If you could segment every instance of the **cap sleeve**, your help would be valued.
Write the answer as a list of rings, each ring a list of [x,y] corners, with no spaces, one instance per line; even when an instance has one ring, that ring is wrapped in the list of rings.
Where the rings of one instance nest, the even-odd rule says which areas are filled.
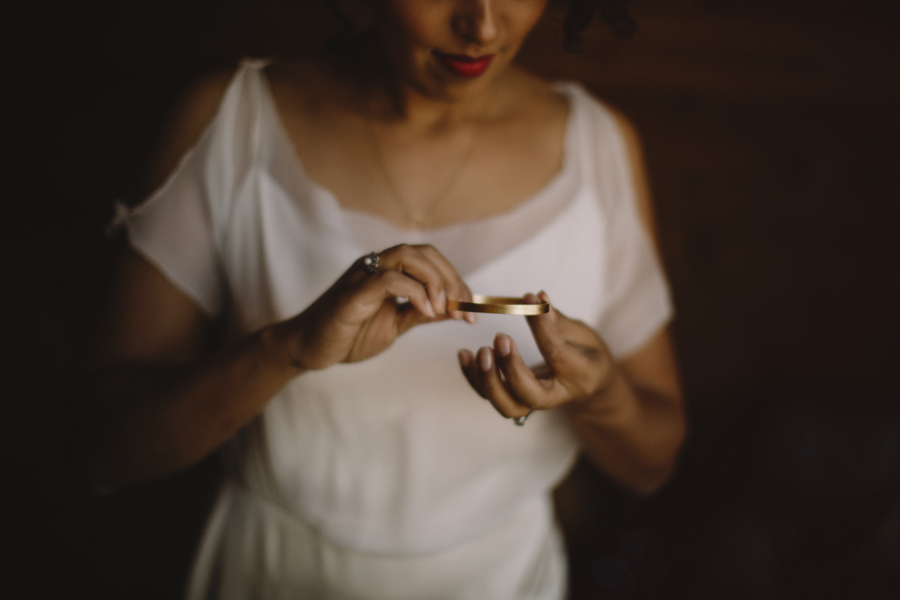
[[[221,314],[224,301],[224,283],[215,243],[213,226],[204,183],[204,173],[209,153],[211,124],[197,145],[190,150],[164,184],[143,203],[120,219],[126,228],[130,245],[158,269],[175,286],[193,300],[211,317]]]
[[[594,102],[599,110],[593,114],[598,119],[595,142],[596,180],[603,211],[606,215],[605,248],[602,283],[604,299],[598,321],[598,331],[616,357],[625,357],[641,349],[674,316],[669,288],[657,255],[638,208],[632,167],[629,163],[626,143],[619,124],[609,110]]]
[[[268,62],[258,60],[244,60],[231,78],[214,117],[195,146],[185,153],[178,166],[161,187],[136,209],[121,212],[117,220],[126,227],[131,246],[161,271],[168,280],[211,316],[218,316],[223,312],[227,296],[227,279],[222,260],[222,248],[232,212],[236,185],[251,171],[258,152],[258,86],[247,85]]]

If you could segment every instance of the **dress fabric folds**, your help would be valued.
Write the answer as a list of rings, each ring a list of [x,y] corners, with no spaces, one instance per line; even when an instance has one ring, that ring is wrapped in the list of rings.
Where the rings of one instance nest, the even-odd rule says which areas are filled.
[[[449,321],[413,328],[382,354],[360,363],[338,365],[296,378],[272,399],[260,416],[221,450],[229,470],[198,550],[187,598],[364,599],[389,598],[551,600],[565,595],[566,567],[559,533],[554,523],[550,492],[571,466],[579,446],[563,415],[553,411],[532,414],[525,427],[515,427],[469,388],[456,365],[456,350],[489,345],[498,330],[512,335],[528,364],[542,362],[523,317],[480,315],[478,325]],[[474,293],[509,296],[544,289],[561,311],[596,328],[617,357],[635,352],[672,317],[667,285],[639,215],[624,140],[611,113],[575,83],[555,86],[570,105],[562,170],[542,190],[505,214],[439,229],[406,232],[371,215],[344,210],[336,198],[306,175],[283,128],[260,61],[245,61],[234,75],[213,121],[163,186],[125,218],[131,245],[209,315],[225,317],[235,338],[299,313],[328,288],[357,257],[400,243],[432,243],[454,263]]]

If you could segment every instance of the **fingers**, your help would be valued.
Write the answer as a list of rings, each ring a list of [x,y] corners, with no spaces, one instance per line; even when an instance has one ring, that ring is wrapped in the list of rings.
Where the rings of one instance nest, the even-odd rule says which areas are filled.
[[[573,343],[585,346],[596,345],[597,341],[596,335],[589,331],[583,324],[569,320],[555,309],[551,304],[549,312],[541,315],[531,316],[526,318],[540,352],[550,369],[560,377],[576,374],[590,367],[590,359],[575,347]],[[524,297],[527,302],[550,302],[549,296],[542,291],[539,296],[528,294]]]
[[[472,294],[468,287],[463,281],[451,263],[438,251],[433,246],[425,245],[416,247],[434,263],[444,276],[446,296],[448,300],[465,301],[472,301]],[[473,324],[475,323],[477,318],[475,314],[461,311],[449,311],[450,316],[457,320],[464,319]]]
[[[494,348],[483,347],[475,354],[468,350],[460,350],[458,357],[464,375],[472,388],[484,398],[490,401],[496,410],[505,417],[513,419],[526,416],[534,410],[543,410],[559,404],[566,391],[554,381],[540,382],[525,364],[512,339],[504,334],[498,334],[495,340]]]
[[[534,410],[545,410],[587,398],[601,388],[606,377],[610,358],[602,339],[589,327],[581,322],[568,319],[552,307],[548,313],[526,318],[539,348],[547,363],[536,371],[526,365],[513,339],[501,333],[495,337],[493,348],[483,347],[475,354],[467,350],[459,351],[459,362],[467,381],[481,396],[489,400],[499,413],[509,418],[519,418]],[[551,302],[546,293],[542,292],[539,297],[529,293],[525,297],[526,302]]]
[[[377,274],[385,279],[386,284],[390,276],[390,282],[405,289],[409,289],[407,285],[401,285],[396,275],[406,275],[405,279],[424,288],[425,300],[422,307],[416,305],[425,315],[432,317],[446,312],[446,299],[444,279],[440,269],[420,251],[416,247],[406,244],[402,244],[388,249],[380,253],[379,270]],[[411,302],[415,304],[413,296],[404,295]],[[396,288],[385,289],[392,294]],[[422,297],[417,294],[417,298]]]
[[[466,300],[471,299],[471,293],[449,261],[434,248],[429,245],[414,246],[406,244],[402,244],[383,251],[380,255],[379,273],[393,271],[404,275],[424,288],[427,302],[421,300],[418,294],[416,303],[413,296],[404,295],[425,315],[433,318],[437,315],[447,315],[447,299]],[[460,311],[454,311],[450,316],[457,319],[464,318]],[[395,280],[390,281],[397,287],[409,288]],[[469,322],[475,321],[470,317]]]
[[[347,319],[352,323],[357,323],[369,318],[382,304],[387,296],[407,298],[410,304],[416,308],[422,315],[430,319],[436,318],[437,314],[425,287],[421,283],[397,270],[390,269],[380,270],[373,274],[367,274],[362,284],[362,288],[357,291],[348,290],[344,302],[347,307]]]
[[[600,389],[608,385],[613,359],[601,337],[591,328],[583,322],[569,319],[560,313],[552,306],[547,314],[527,318],[539,350],[546,361],[555,381],[561,384],[573,399],[583,399],[595,393]],[[550,303],[550,299],[545,292],[540,292],[540,300]]]
[[[513,339],[508,335],[500,333],[494,339],[494,353],[498,368],[503,377],[503,382],[507,391],[517,404],[524,405],[533,410],[545,410],[553,407],[566,400],[566,391],[555,378],[538,379],[533,371],[524,362]]]
[[[378,254],[374,266],[361,257],[324,293],[297,317],[295,329],[302,340],[298,344],[305,347],[315,360],[301,361],[306,365],[314,363],[321,369],[338,361],[353,362],[366,359],[388,348],[399,335],[415,325],[446,318],[448,296],[456,298],[471,298],[471,294],[451,264],[432,247],[401,244]]]
[[[495,357],[494,349],[487,347],[481,347],[475,357],[477,380],[485,398],[490,401],[496,410],[505,417],[514,419],[526,416],[533,410],[529,407],[520,403],[513,396],[507,388],[501,376]]]
[[[459,364],[466,379],[470,385],[482,398],[487,399],[487,396],[481,383],[480,377],[476,360],[476,356],[470,351],[466,349],[462,349],[458,353]]]

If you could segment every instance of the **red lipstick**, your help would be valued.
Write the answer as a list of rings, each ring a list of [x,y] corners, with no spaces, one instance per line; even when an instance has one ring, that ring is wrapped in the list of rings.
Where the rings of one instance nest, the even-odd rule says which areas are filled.
[[[445,54],[434,51],[433,53],[443,67],[455,75],[466,78],[475,78],[481,75],[489,67],[494,55],[487,55],[479,57],[471,57],[464,55]]]

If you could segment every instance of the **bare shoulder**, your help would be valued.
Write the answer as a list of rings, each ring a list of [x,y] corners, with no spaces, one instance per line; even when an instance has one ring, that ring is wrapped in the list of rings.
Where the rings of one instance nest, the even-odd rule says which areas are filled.
[[[513,109],[513,113],[518,118],[523,118],[532,123],[543,123],[557,128],[565,126],[569,112],[569,104],[566,98],[554,90],[551,84],[542,78],[526,70],[514,66],[509,69],[506,79],[504,98]]]
[[[604,102],[603,105],[611,115],[617,126],[624,142],[628,160],[632,170],[636,177],[641,178],[646,177],[646,172],[644,154],[642,143],[637,129],[631,120],[619,109]]]
[[[305,98],[306,87],[297,84],[302,81],[307,84],[317,71],[305,60],[293,60],[289,61],[276,61],[266,66],[264,72],[273,95],[277,101],[284,100],[288,97],[299,98]]]
[[[637,129],[629,117],[619,109],[604,102],[603,105],[609,112],[618,126],[631,156],[642,156],[642,146],[639,133]]]
[[[655,214],[655,211],[642,143],[638,131],[630,119],[621,111],[604,103],[604,105],[610,113],[618,126],[624,142],[634,186],[636,199],[639,211],[645,226],[651,234],[657,252],[659,252],[659,237]]]
[[[198,79],[184,92],[172,111],[164,130],[149,169],[148,177],[151,188],[159,185],[170,172],[176,167],[181,156],[197,142],[208,125],[214,118],[228,85],[234,74],[234,69],[212,72]]]
[[[314,115],[325,107],[333,106],[337,102],[345,104],[346,90],[329,70],[327,61],[323,58],[318,58],[308,56],[276,61],[266,66],[264,72],[274,99],[283,118],[289,120],[304,115]]]
[[[518,156],[520,161],[535,177],[532,192],[544,185],[559,172],[564,160],[566,132],[570,109],[568,100],[543,79],[529,72],[514,66],[504,76],[502,91],[497,100],[499,118],[495,124],[503,144],[505,153],[510,156]]]
[[[199,352],[210,318],[143,255],[130,247],[125,246],[112,285],[109,309],[105,311],[104,323],[92,361],[96,367],[130,361],[184,362]],[[185,91],[173,109],[150,165],[147,184],[153,189],[161,183],[177,165],[182,155],[195,145],[208,125],[214,118],[234,71],[229,70],[211,73],[200,78]]]

